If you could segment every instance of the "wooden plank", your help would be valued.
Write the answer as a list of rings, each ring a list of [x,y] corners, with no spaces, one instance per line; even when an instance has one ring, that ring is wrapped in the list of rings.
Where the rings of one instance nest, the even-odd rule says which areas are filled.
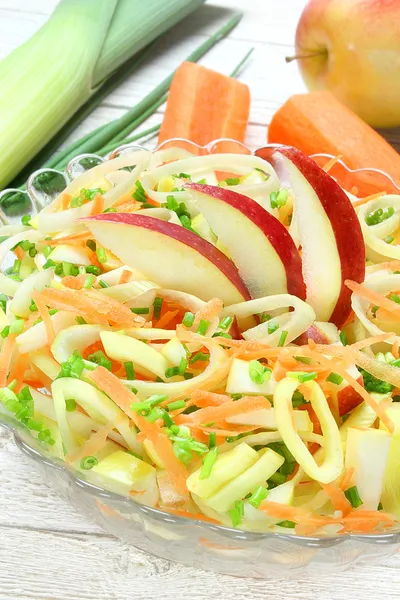
[[[264,580],[244,580],[205,572],[195,568],[186,567],[147,555],[108,536],[97,537],[12,529],[0,527],[1,544],[0,549],[0,600],[13,598],[35,600],[146,600],[160,598],[167,600],[200,600],[219,599],[262,600],[275,597],[281,600],[336,600],[356,599],[398,600],[399,562],[396,558],[389,559],[384,572],[380,566],[370,566],[347,572],[314,577],[298,573],[283,572],[281,577]]]

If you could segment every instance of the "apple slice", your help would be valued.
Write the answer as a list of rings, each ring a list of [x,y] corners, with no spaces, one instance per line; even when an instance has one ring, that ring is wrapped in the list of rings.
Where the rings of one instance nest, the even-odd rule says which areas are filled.
[[[110,213],[103,213],[84,220],[87,226],[101,245],[108,249],[127,265],[144,273],[162,287],[180,290],[192,294],[205,301],[218,296],[226,306],[250,299],[250,295],[235,266],[224,254],[207,241],[183,227],[151,217],[138,214]]]
[[[307,302],[314,308],[318,320],[332,322],[339,327],[343,325],[351,311],[351,291],[343,284],[347,278],[362,283],[365,273],[365,247],[360,225],[354,209],[348,197],[338,184],[310,158],[293,147],[284,146],[276,148],[266,147],[256,151],[256,155],[270,162],[278,173],[283,184],[292,186],[295,198],[295,217],[302,249],[303,274],[307,290]]]
[[[305,287],[301,270],[301,258],[291,237],[284,226],[272,215],[251,198],[228,189],[209,185],[189,184],[187,186],[200,211],[229,253],[253,298],[284,293],[288,293],[305,299]]]

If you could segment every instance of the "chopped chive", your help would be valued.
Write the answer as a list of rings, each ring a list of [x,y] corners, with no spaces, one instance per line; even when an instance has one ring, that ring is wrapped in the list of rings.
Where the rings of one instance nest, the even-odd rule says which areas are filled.
[[[209,440],[208,444],[210,449],[214,448],[216,445],[216,433],[214,432],[210,432],[209,435]]]
[[[139,180],[137,180],[135,184],[136,188],[135,192],[132,194],[132,198],[138,202],[143,203],[145,203],[147,199],[145,191],[143,187],[143,186]]]
[[[288,333],[288,331],[284,330],[281,333],[280,338],[278,343],[278,347],[283,347],[285,343]]]
[[[351,504],[353,508],[357,508],[363,504],[363,502],[361,498],[360,497],[358,490],[356,486],[353,486],[345,490],[344,494]]]
[[[240,178],[226,178],[226,179],[219,182],[218,185],[220,186],[223,184],[227,184],[225,185],[232,186],[239,185],[240,183]]]
[[[268,481],[274,484],[278,485],[282,484],[286,482],[286,477],[282,474],[278,472],[276,472],[270,477]]]
[[[232,510],[228,511],[228,513],[231,519],[233,528],[238,526],[242,523],[244,511],[244,502],[245,501],[241,500],[235,502],[235,506]]]
[[[154,311],[154,318],[159,319],[163,303],[163,298],[157,297],[156,297],[153,303]]]
[[[182,321],[182,324],[186,327],[191,327],[193,324],[195,317],[195,315],[191,312],[186,312]]]
[[[299,371],[290,371],[292,372],[287,372],[287,377],[296,379],[296,378],[302,383],[313,380],[317,378],[317,373],[315,372],[308,372],[310,373]]]
[[[96,277],[93,275],[87,275],[84,281],[83,288],[86,289],[90,289],[93,285],[96,280]]]
[[[218,337],[222,337],[226,339],[232,339],[232,337],[229,333],[223,332],[217,332],[212,335],[213,338]]]
[[[197,352],[195,355],[190,358],[189,362],[192,364],[198,361],[208,361],[210,357],[209,354],[204,353],[200,352]]]
[[[99,279],[99,286],[102,288],[108,288],[109,286],[110,285],[105,282],[105,281],[101,279],[100,281]]]
[[[98,464],[98,459],[94,456],[85,456],[80,462],[80,467],[84,470],[89,470],[91,469]]]
[[[76,401],[73,399],[69,399],[65,400],[65,407],[67,412],[72,412],[76,410]]]
[[[269,321],[268,324],[267,328],[268,334],[272,334],[273,333],[278,329],[279,329],[279,324],[271,321]]]
[[[32,312],[34,312],[38,310],[37,307],[36,303],[35,303],[32,298],[31,300],[31,304],[30,302],[29,310]]]
[[[194,375],[193,373],[186,372],[184,375],[184,379],[186,380],[191,379],[195,376]]]
[[[148,415],[145,417],[147,421],[153,423],[158,420],[162,418],[165,411],[157,407],[151,409]]]
[[[231,397],[233,401],[236,401],[242,398],[243,396],[242,394],[238,393],[234,393],[229,395],[231,396]]]
[[[348,340],[346,332],[343,329],[340,333],[339,338],[340,336],[340,341],[342,342],[343,346],[347,346],[348,344]]]
[[[80,316],[76,317],[76,321],[79,325],[83,325],[87,323],[86,322],[84,318]]]
[[[390,235],[383,237],[383,241],[388,244],[392,244],[394,240],[394,237]]]
[[[199,335],[201,335],[205,336],[207,332],[210,325],[210,321],[209,320],[205,320],[201,319],[198,327],[196,331]]]
[[[291,529],[295,528],[296,524],[295,522],[288,520],[287,520],[277,523],[277,527],[278,526],[286,528],[291,528]]]
[[[31,215],[25,215],[21,217],[21,221],[22,225],[26,226],[30,226]]]
[[[199,479],[201,480],[209,478],[218,455],[218,447],[213,447],[205,456],[203,460],[202,466],[200,472]]]
[[[260,385],[269,380],[273,371],[270,368],[266,367],[257,360],[253,360],[249,362],[249,375],[251,380],[256,384]]]
[[[179,442],[175,441],[172,446],[174,454],[178,459],[181,462],[185,464],[189,464],[191,461],[193,457],[192,458],[192,453],[190,449],[185,442]]]
[[[128,362],[124,362],[124,366],[126,374],[126,378],[129,380],[134,380],[135,378],[135,373],[133,363],[132,361],[126,361]]]
[[[44,265],[43,264],[43,269],[47,269],[51,267],[55,267],[56,265],[56,264],[52,259],[48,259]]]
[[[49,315],[51,316],[57,313],[58,311],[58,309],[50,309],[48,312]]]
[[[297,356],[293,357],[299,362],[301,362],[305,364],[310,364],[312,363],[312,359],[307,357]]]
[[[95,363],[105,368],[110,371],[111,371],[112,367],[112,363],[101,350],[100,350],[88,356],[87,360],[91,362]]]
[[[170,378],[179,375],[179,367],[170,367],[165,370],[165,378]]]
[[[376,313],[379,309],[379,306],[377,305],[373,305],[375,306],[371,307],[371,312],[374,318],[375,316],[376,318]]]
[[[186,407],[186,405],[185,400],[181,399],[170,403],[167,405],[167,410],[170,411],[179,410]]]
[[[268,489],[262,486],[259,486],[252,494],[248,500],[249,504],[250,504],[257,509],[258,509],[260,505],[267,497],[269,492]]]
[[[302,393],[297,390],[293,393],[292,400],[292,404],[293,408],[297,408],[300,406],[301,406],[306,403],[306,401]]]
[[[91,250],[94,252],[96,252],[96,242],[92,239],[90,239],[86,241],[86,246]]]
[[[168,412],[164,411],[162,416],[164,424],[165,427],[169,427],[169,428],[174,425],[174,423]]]
[[[343,381],[343,377],[340,375],[332,372],[326,379],[328,381],[337,385],[340,385]]]
[[[188,366],[188,361],[187,359],[182,357],[180,361],[180,363],[178,367],[178,371],[179,375],[183,376]]]
[[[222,329],[227,329],[231,326],[233,321],[233,317],[232,317],[226,316],[228,317],[225,317],[220,321],[219,326]]]
[[[98,276],[104,271],[99,267],[95,265],[89,265],[83,268],[83,270],[84,272]]]
[[[259,315],[261,323],[267,322],[268,321],[272,318],[270,314],[266,313],[260,313],[260,315]]]
[[[17,274],[17,275],[19,274],[22,263],[21,260],[18,259],[14,261],[13,269],[13,273]]]
[[[97,248],[96,250],[96,254],[99,262],[102,264],[106,263],[107,261],[107,256],[106,252],[104,248]]]
[[[145,307],[140,307],[136,308],[131,308],[130,311],[136,314],[148,314],[150,310],[149,308]]]

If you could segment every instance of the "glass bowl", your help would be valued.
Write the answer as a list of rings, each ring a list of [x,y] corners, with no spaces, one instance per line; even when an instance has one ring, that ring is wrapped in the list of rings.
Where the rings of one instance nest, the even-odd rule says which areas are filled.
[[[76,509],[110,533],[144,551],[166,559],[212,571],[242,577],[265,578],[282,575],[282,569],[314,573],[345,570],[353,565],[380,562],[400,550],[400,528],[382,534],[364,535],[349,534],[324,537],[304,537],[291,534],[247,532],[178,516],[139,504],[132,499],[106,490],[90,482],[90,470],[86,475],[76,473],[62,461],[49,455],[44,446],[0,405],[0,425],[12,431],[16,445],[32,462],[52,488]],[[49,203],[73,179],[88,168],[124,152],[141,147],[136,145],[126,145],[119,148],[106,158],[91,154],[77,156],[67,166],[65,172],[43,169],[34,172],[29,178],[26,191],[8,189],[0,192],[0,218],[5,223],[19,223],[23,214],[34,214]],[[183,147],[196,154],[227,152],[252,153],[247,147],[232,140],[218,140],[204,147],[179,139],[163,143],[159,150],[173,145]],[[352,171],[340,160],[331,171],[333,175],[346,190],[354,190],[360,171]],[[360,170],[387,191],[400,190],[394,181],[385,173],[371,169]],[[333,157],[321,153],[312,157],[322,166]]]

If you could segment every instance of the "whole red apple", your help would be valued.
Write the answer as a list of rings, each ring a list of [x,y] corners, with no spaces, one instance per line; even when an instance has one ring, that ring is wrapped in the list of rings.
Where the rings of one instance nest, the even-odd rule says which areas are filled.
[[[371,125],[377,127],[390,127],[400,125],[400,0],[310,0],[304,10],[297,27],[296,38],[296,56],[299,61],[299,66],[307,87],[311,90],[328,89],[340,100]]]

